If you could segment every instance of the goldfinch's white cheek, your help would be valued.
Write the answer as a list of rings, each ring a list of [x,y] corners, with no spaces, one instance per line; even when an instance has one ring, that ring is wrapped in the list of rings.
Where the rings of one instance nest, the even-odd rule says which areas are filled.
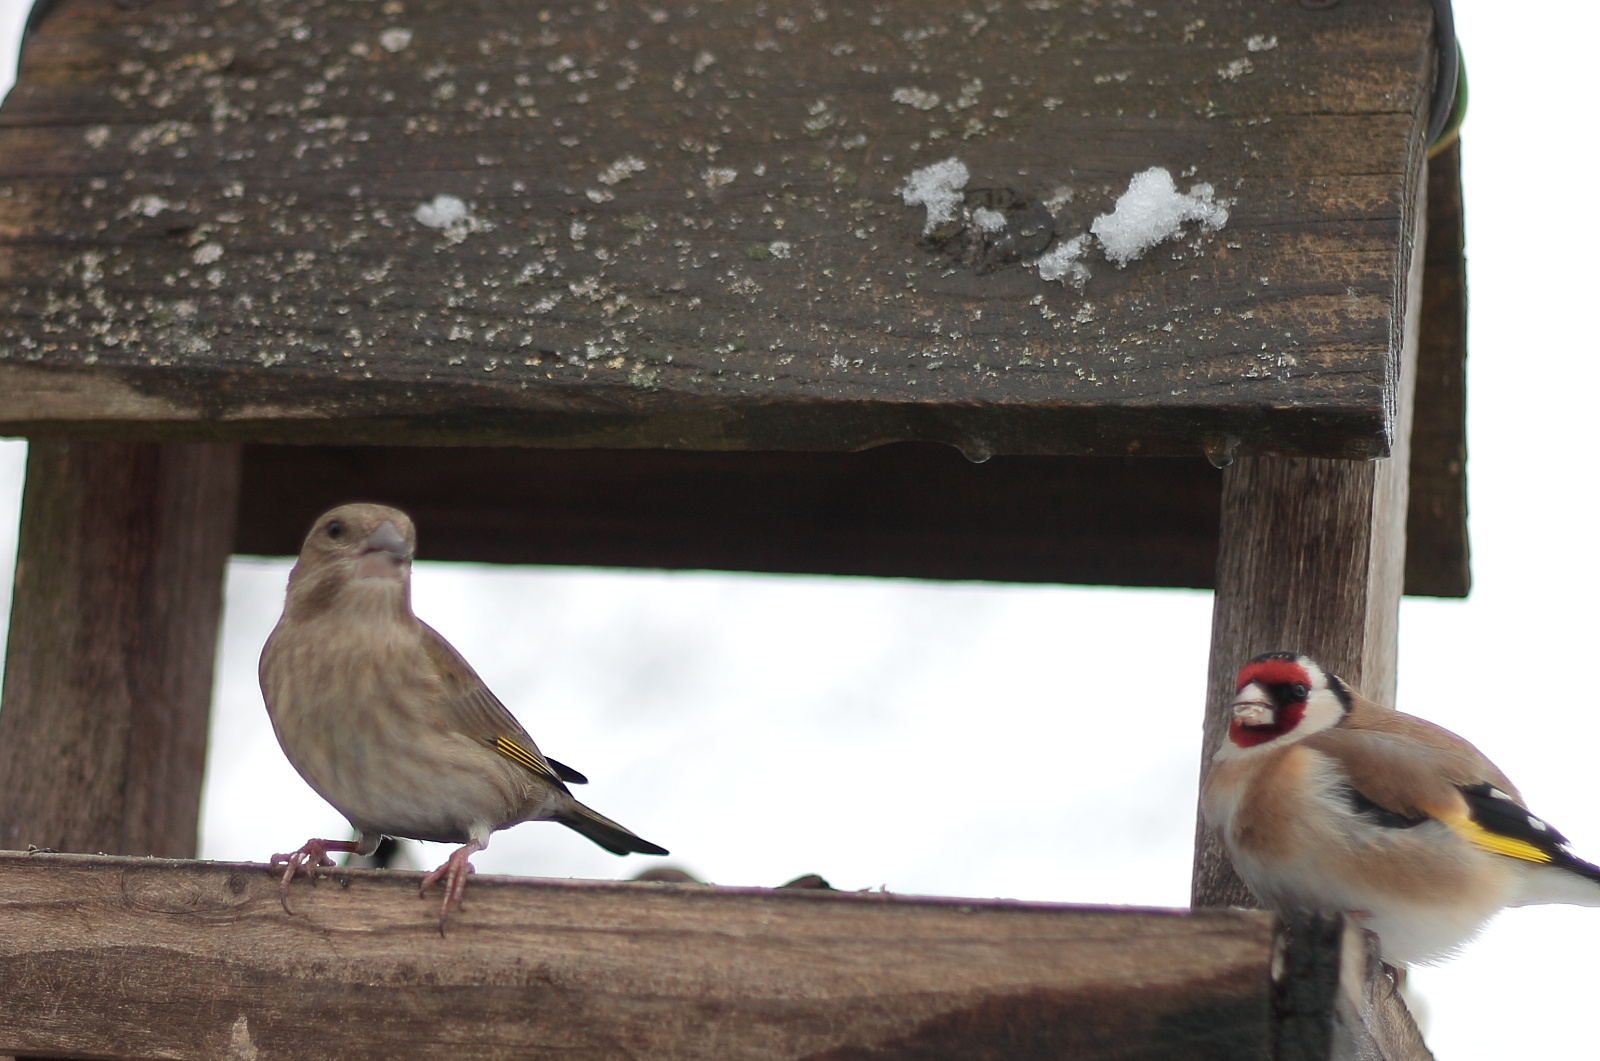
[[[1317,690],[1307,700],[1301,728],[1307,734],[1318,732],[1336,726],[1343,718],[1345,713],[1343,705],[1330,690]]]

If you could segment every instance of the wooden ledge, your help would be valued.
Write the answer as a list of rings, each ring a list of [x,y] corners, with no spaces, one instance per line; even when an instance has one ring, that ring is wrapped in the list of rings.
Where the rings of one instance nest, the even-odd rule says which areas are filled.
[[[440,937],[430,902],[418,902],[414,872],[340,870],[317,887],[295,884],[295,917],[279,909],[275,881],[262,865],[0,852],[0,998],[6,999],[0,1054],[107,1058],[477,1058],[557,1052],[568,1058],[932,1059],[1004,1056],[1009,1059],[1427,1057],[1412,1028],[1413,1052],[1342,1053],[1384,1042],[1367,1028],[1411,1025],[1386,979],[1375,982],[1360,934],[1337,923],[1286,936],[1271,916],[1257,911],[1169,911],[847,893],[474,877],[463,909]]]

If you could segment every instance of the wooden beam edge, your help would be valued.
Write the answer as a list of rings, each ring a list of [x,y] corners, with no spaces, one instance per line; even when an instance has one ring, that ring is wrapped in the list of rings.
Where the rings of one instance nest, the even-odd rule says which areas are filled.
[[[129,376],[84,369],[0,362],[0,435],[117,440],[307,444],[465,445],[611,449],[854,451],[900,441],[946,442],[978,458],[993,454],[1039,455],[1174,456],[1253,454],[1368,460],[1388,455],[1388,432],[1383,409],[1345,403],[1272,405],[1246,400],[1173,404],[1053,400],[976,402],[961,396],[926,399],[804,397],[781,402],[754,397],[657,392],[631,409],[600,394],[560,389],[536,396],[434,381],[422,401],[411,396],[412,384],[370,385],[341,402],[313,398],[296,405],[290,378],[279,382],[280,402],[255,377],[223,369]]]
[[[0,853],[0,994],[9,1008],[0,1025],[0,1055],[211,1061],[215,1056],[353,1061],[394,1057],[456,1059],[540,1055],[560,1044],[563,1057],[593,1061],[625,1056],[652,1061],[806,1059],[1009,1057],[1178,1057],[1226,1047],[1225,1056],[1263,1056],[1271,1028],[1272,917],[1259,912],[1155,910],[936,897],[476,876],[442,934],[435,899],[417,900],[415,872],[335,870],[316,887],[296,881],[292,916],[279,908],[276,875],[263,865],[50,854]]]
[[[1405,1003],[1396,973],[1382,963],[1379,939],[1352,919],[1343,917],[1338,1001],[1336,1011],[1340,1033],[1353,1047],[1347,1056],[1363,1057],[1375,1055],[1386,1061],[1435,1061]]]
[[[1460,145],[1458,141],[1428,160],[1428,225],[1420,334],[1407,520],[1406,593],[1413,596],[1466,597],[1471,589],[1466,446],[1468,323],[1468,283],[1465,250]]]
[[[993,911],[1055,912],[1179,918],[1233,925],[1266,924],[1272,916],[1258,910],[1059,903],[1047,901],[910,894],[871,889],[849,890],[749,886],[600,879],[562,878],[473,873],[469,893],[487,891],[592,894],[661,894],[714,899],[775,899],[786,902],[863,903]],[[0,850],[0,883],[18,874],[51,869],[70,870],[106,879],[131,872],[228,881],[240,875],[273,883],[282,872],[263,863],[75,853],[37,849],[30,851]],[[314,897],[322,882],[332,881],[336,889],[346,891],[356,884],[385,898],[391,893],[411,901],[426,873],[417,871],[339,867],[324,869],[316,886],[298,877],[291,894],[298,898],[303,890]],[[0,919],[14,899],[13,890],[0,884]]]
[[[1155,1005],[1152,1044],[1175,1028],[1163,1014],[1180,1014],[1180,1036],[1211,1035],[1201,1009],[1234,1006],[1217,1026],[1232,1045],[1282,1061],[1351,1057],[1430,1061],[1369,933],[1340,917],[1286,925],[1262,911],[1159,909],[848,892],[475,875],[464,908],[440,935],[433,903],[416,900],[417,872],[335,868],[317,887],[295,883],[293,916],[277,908],[276,873],[263,864],[0,851],[0,955],[15,976],[33,977],[16,1002],[24,1024],[0,1030],[0,1050],[81,1048],[110,1057],[143,1057],[116,1036],[171,1033],[136,1029],[154,996],[183,984],[189,962],[210,970],[189,987],[206,1016],[194,1024],[191,1057],[248,1025],[267,1058],[281,1055],[284,1027],[317,1028],[317,999],[359,988],[365,1015],[463,1002],[459,991],[471,988],[485,1012],[458,1014],[466,1028],[483,1019],[483,1040],[454,1043],[467,1057],[486,1056],[538,1024],[544,1037],[575,1019],[574,1013],[545,1014],[555,998],[582,996],[591,1011],[622,1004],[616,1020],[648,1029],[660,1021],[659,1008],[714,1002],[725,1025],[743,1043],[780,1010],[803,1022],[831,1012],[879,1011],[866,1038],[892,1030],[894,999],[924,998],[923,1031],[877,1041],[912,1050],[918,1035],[985,1010],[1073,997],[1078,1008],[1030,1009],[1034,1035],[1070,1036],[1089,1008]],[[41,1011],[37,980],[74,972],[82,978],[120,982],[127,990],[99,1013],[92,983],[68,1023]],[[683,1042],[647,1031],[638,1056],[682,1056]],[[976,1041],[1011,1047],[999,1011],[986,1017]],[[619,979],[650,986],[649,1021],[632,1011],[641,1003]],[[791,1056],[855,1057],[851,1047]],[[1202,982],[1221,994],[1182,1001]],[[1151,986],[1165,978],[1180,992]]]
[[[1273,962],[1273,1000],[1275,1019],[1274,1061],[1434,1061],[1404,1002],[1394,972],[1381,962],[1378,938],[1345,915],[1307,916],[1278,923]]]

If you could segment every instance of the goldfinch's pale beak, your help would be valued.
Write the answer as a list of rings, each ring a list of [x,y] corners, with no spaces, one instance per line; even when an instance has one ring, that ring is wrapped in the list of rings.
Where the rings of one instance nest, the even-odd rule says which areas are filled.
[[[356,568],[356,578],[361,579],[376,578],[401,579],[404,563],[410,559],[410,551],[403,536],[393,522],[385,520],[367,538]]]
[[[1252,682],[1241,689],[1231,703],[1233,718],[1243,726],[1252,727],[1271,725],[1276,721],[1276,708],[1271,700],[1259,684]]]

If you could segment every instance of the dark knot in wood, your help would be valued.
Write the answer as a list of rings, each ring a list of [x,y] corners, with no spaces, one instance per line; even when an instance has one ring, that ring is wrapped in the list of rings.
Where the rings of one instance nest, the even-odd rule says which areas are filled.
[[[1055,220],[1043,202],[1013,188],[1003,187],[970,189],[966,192],[961,209],[955,218],[937,226],[922,238],[923,244],[953,257],[979,274],[990,273],[1006,265],[1035,259],[1047,249],[1055,233]]]

